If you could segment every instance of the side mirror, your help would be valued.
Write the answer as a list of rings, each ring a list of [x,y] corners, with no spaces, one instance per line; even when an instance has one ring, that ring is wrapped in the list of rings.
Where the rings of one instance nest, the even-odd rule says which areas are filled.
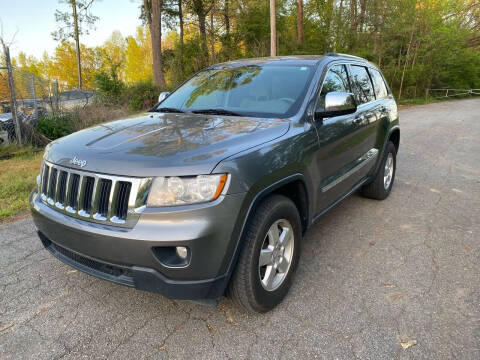
[[[318,119],[329,117],[339,116],[344,115],[355,113],[357,111],[357,107],[355,99],[353,93],[339,92],[328,92],[325,97],[325,104],[324,109],[315,112],[315,118]]]
[[[158,98],[158,102],[160,103],[166,98],[170,95],[170,92],[161,92]]]

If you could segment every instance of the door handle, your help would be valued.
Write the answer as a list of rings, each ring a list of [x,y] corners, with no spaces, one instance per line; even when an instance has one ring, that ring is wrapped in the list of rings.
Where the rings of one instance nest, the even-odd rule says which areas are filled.
[[[354,118],[354,123],[357,124],[361,123],[366,118],[363,116],[358,116]]]

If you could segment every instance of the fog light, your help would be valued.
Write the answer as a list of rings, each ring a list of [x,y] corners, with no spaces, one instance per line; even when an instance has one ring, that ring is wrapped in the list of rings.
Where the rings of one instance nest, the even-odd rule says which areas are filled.
[[[177,246],[179,247],[176,247],[176,252],[178,256],[182,259],[186,259],[188,255],[188,251],[186,247],[181,246]]]

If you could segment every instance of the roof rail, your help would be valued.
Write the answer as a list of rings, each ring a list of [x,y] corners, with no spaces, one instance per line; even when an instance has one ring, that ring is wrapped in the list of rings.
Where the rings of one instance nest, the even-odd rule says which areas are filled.
[[[365,60],[367,59],[357,56],[348,54],[332,52],[329,52],[324,55],[328,56],[343,57],[345,57],[354,59],[358,59]]]

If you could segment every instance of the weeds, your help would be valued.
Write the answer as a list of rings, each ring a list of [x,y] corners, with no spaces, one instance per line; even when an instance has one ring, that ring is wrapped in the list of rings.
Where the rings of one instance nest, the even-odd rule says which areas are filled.
[[[12,151],[15,156],[5,160],[0,160],[0,222],[5,221],[8,217],[24,214],[28,212],[29,205],[28,200],[30,192],[34,189],[36,182],[36,177],[39,172],[42,156],[42,152],[37,152],[33,149],[28,147],[20,149],[10,147],[9,151]],[[2,147],[2,153],[8,150]]]

